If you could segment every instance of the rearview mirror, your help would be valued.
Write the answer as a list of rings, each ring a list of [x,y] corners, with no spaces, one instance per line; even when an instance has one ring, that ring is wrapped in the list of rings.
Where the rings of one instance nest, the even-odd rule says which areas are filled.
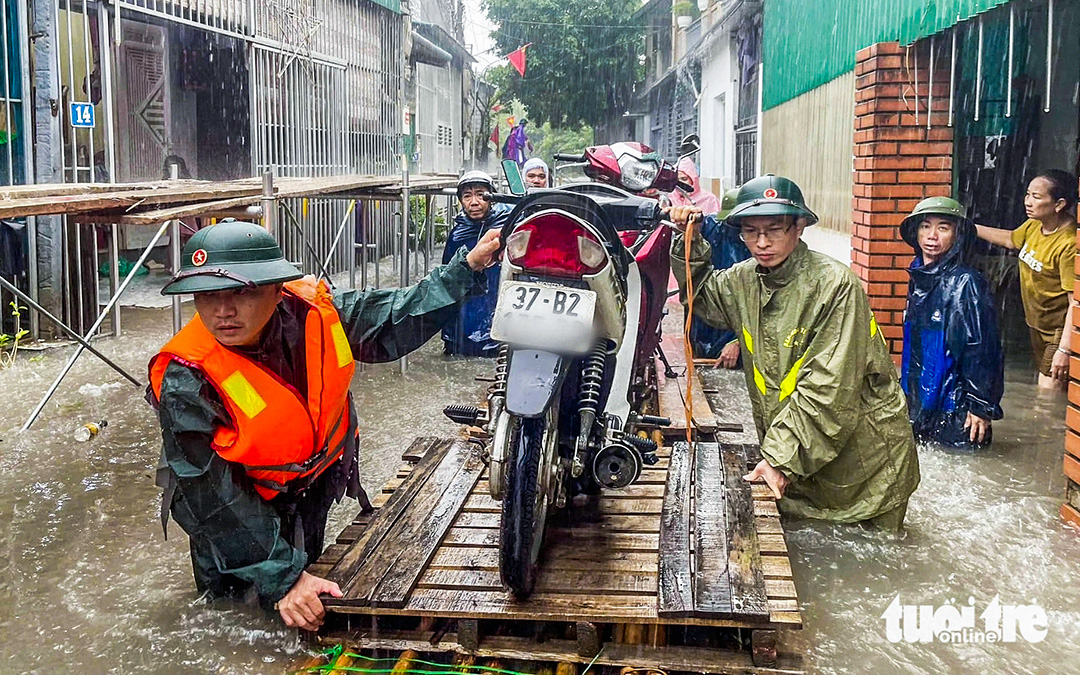
[[[682,139],[679,146],[679,153],[680,157],[685,157],[693,155],[700,151],[700,137],[696,134],[689,134]]]
[[[515,196],[524,196],[526,192],[524,181],[519,167],[516,161],[512,159],[503,159],[502,164],[503,172],[506,179],[509,192]]]

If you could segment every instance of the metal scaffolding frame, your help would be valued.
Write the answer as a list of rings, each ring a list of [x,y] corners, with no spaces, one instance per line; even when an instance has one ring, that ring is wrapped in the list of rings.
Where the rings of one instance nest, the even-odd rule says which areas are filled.
[[[115,72],[126,30],[136,18],[158,24],[166,34],[171,23],[234,38],[247,44],[248,108],[252,176],[269,169],[279,176],[388,175],[397,169],[402,101],[398,83],[404,78],[403,37],[406,24],[401,15],[368,0],[112,0],[50,0],[56,4],[53,31],[57,45],[52,57],[66,97],[61,103],[61,160],[65,182],[117,181],[117,131],[113,125],[124,74]],[[99,254],[104,251],[110,264],[109,296],[117,292],[120,236],[116,224],[76,224],[61,217],[61,317],[80,331],[89,325],[104,298],[98,287]],[[346,214],[341,201],[314,198],[288,202],[301,228],[320,251]],[[393,209],[374,208],[363,219],[382,244],[377,255],[398,250],[390,245],[397,230]],[[97,129],[75,129],[69,123],[69,102],[93,102],[98,122]],[[278,232],[285,254],[311,268],[314,262],[293,228]],[[348,255],[340,250],[329,263],[332,273],[349,268]],[[121,332],[119,312],[114,312],[111,325],[113,335]],[[36,278],[28,290],[37,298]],[[270,214],[280,221],[283,213]]]
[[[424,201],[426,209],[422,227],[414,230],[411,215],[400,218],[400,229],[388,244],[393,267],[398,271],[398,282],[402,288],[411,283],[420,272],[420,266],[413,270],[409,260],[414,256],[423,259],[422,274],[429,273],[437,239],[435,231],[436,216],[434,205],[437,196],[443,196],[446,201],[442,219],[448,228],[455,198],[446,192],[447,185],[420,185],[412,188],[406,171],[399,185],[379,190],[358,191],[354,194],[338,193],[323,195],[318,199],[345,205],[345,216],[334,230],[326,249],[315,248],[320,242],[311,242],[299,226],[301,244],[308,249],[315,266],[299,265],[303,271],[315,274],[333,286],[335,282],[328,266],[331,260],[339,256],[347,258],[348,284],[355,289],[357,263],[356,252],[361,251],[362,277],[361,289],[369,288],[368,266],[373,262],[375,272],[372,287],[379,288],[379,260],[370,261],[366,258],[368,229],[363,221],[358,235],[351,242],[343,236],[357,210],[357,203],[362,200],[368,203],[396,202],[401,207],[416,197]],[[92,347],[90,341],[109,314],[117,308],[121,297],[159,240],[175,225],[176,221],[167,219],[159,223],[155,233],[143,250],[137,262],[125,277],[91,326],[82,334],[61,320],[46,313],[66,333],[73,336],[79,345],[20,430],[25,431],[31,427],[84,351],[89,350],[130,381],[139,386],[138,381]],[[278,196],[267,196],[262,200],[267,213],[278,213]],[[288,204],[281,204],[280,208],[295,224],[296,218]],[[173,331],[179,331],[182,318],[173,311]],[[401,372],[405,372],[408,362],[403,358],[399,361]],[[268,181],[269,195],[274,195],[271,175]],[[399,215],[409,214],[411,209],[399,209]],[[376,239],[381,231],[374,229]]]

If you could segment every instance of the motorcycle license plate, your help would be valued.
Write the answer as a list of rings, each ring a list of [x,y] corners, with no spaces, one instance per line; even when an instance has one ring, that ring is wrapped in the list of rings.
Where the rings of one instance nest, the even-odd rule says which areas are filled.
[[[501,287],[491,330],[492,339],[518,346],[572,353],[586,353],[591,349],[593,340],[593,318],[597,294],[591,290],[529,282],[508,282]]]

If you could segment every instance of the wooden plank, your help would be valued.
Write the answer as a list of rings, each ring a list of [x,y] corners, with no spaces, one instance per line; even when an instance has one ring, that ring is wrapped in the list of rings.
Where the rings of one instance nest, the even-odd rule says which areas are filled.
[[[664,374],[664,366],[657,360],[656,367],[658,407],[660,416],[667,417],[672,421],[671,425],[661,429],[665,438],[685,437],[686,426],[685,405],[685,389],[687,378],[667,378]],[[721,422],[716,418],[698,378],[694,377],[689,381],[692,392],[692,423],[698,432],[706,433],[727,432],[742,432],[743,424],[736,422]]]
[[[773,578],[788,579],[792,579],[792,572],[789,559],[785,556],[763,555],[761,559],[762,561],[762,571],[766,579]]]
[[[771,499],[765,500],[755,499],[753,503],[754,515],[756,517],[768,517],[779,518],[779,514],[775,500]]]
[[[450,445],[441,456],[437,466],[424,476],[424,480],[418,482],[416,472],[411,476],[399,492],[411,491],[413,495],[407,506],[398,513],[392,514],[388,504],[370,529],[382,526],[386,522],[385,531],[379,542],[357,567],[355,572],[342,587],[345,599],[354,604],[368,604],[374,597],[384,578],[389,578],[388,570],[404,556],[409,559],[408,551],[416,545],[415,539],[424,520],[429,518],[447,490],[456,482],[468,460],[478,455],[476,449],[465,441],[445,441]],[[478,476],[480,470],[474,466],[471,478]],[[452,521],[453,513],[446,518],[447,523]],[[387,602],[397,596],[389,595]]]
[[[551,528],[552,536],[546,538],[545,555],[553,556],[555,551],[580,547],[604,547],[609,551],[639,551],[657,553],[659,542],[658,528],[654,528],[652,532],[608,532],[596,529],[567,529]],[[452,527],[443,542],[443,546],[498,547],[498,525],[487,528],[476,528]]]
[[[480,449],[475,444],[457,441],[456,446],[466,453],[460,469],[453,477],[429,512],[421,509],[416,500],[407,515],[398,520],[399,533],[393,533],[384,540],[383,548],[396,548],[396,558],[385,570],[381,581],[371,594],[371,605],[379,607],[403,607],[410,590],[419,579],[467,496],[474,486],[485,466]],[[452,460],[450,454],[443,462]]]
[[[437,589],[415,588],[405,608],[411,611],[434,612],[447,617],[467,617],[549,621],[592,620],[601,622],[655,619],[655,597],[649,595],[603,596],[597,595],[534,593],[526,600],[516,600],[504,591],[480,591],[464,593],[450,593]],[[341,601],[336,599],[326,599],[327,605]]]
[[[726,523],[727,576],[730,587],[730,599],[732,610],[739,615],[768,616],[769,609],[761,566],[761,559],[749,485],[742,477],[746,465],[745,452],[741,445],[721,443],[720,450],[725,485]]]
[[[433,447],[415,469],[406,484],[392,494],[385,506],[379,509],[378,516],[365,531],[363,535],[332,569],[328,578],[337,583],[345,590],[359,570],[361,566],[375,551],[395,522],[411,503],[417,493],[444,457],[453,443],[445,439]]]
[[[408,448],[402,453],[401,458],[404,463],[398,470],[399,474],[403,472],[407,473],[412,471],[414,465],[421,461],[431,449],[440,440],[438,437],[418,436],[412,442]]]
[[[562,516],[557,519],[552,518],[547,527],[551,530],[593,530],[612,533],[627,532],[639,532],[656,534],[659,530],[660,515],[652,513],[636,514],[606,513],[596,522],[584,522],[571,515]],[[463,509],[455,523],[455,527],[468,528],[499,528],[502,514],[492,511],[467,511]]]
[[[602,495],[597,504],[600,515],[604,516],[613,515],[649,515],[660,516],[664,501],[660,498],[642,498],[634,500],[609,498]],[[474,495],[466,501],[462,512],[501,514],[501,504],[484,495]],[[568,518],[575,518],[577,514],[568,514]]]
[[[233,200],[241,198],[257,198],[262,188],[252,184],[237,185],[229,183],[206,183],[185,182],[181,183],[167,183],[152,189],[139,188],[126,189],[111,185],[114,189],[107,192],[96,192],[77,194],[56,194],[0,201],[0,218],[52,214],[66,214],[73,215],[87,212],[126,209],[147,205],[173,204],[191,201],[218,200]],[[250,199],[246,203],[252,203]]]
[[[694,483],[695,567],[694,600],[694,613],[699,616],[730,616],[733,612],[729,574],[727,525],[726,484],[720,446],[715,443],[699,443],[696,447]]]
[[[765,579],[765,584],[766,592],[769,599],[797,599],[796,589],[793,581],[781,579]]]
[[[674,443],[662,510],[660,532],[658,570],[659,579],[657,603],[657,611],[660,616],[684,616],[693,612],[694,600],[690,554],[690,523],[693,469],[693,456],[686,442]]]
[[[579,569],[542,569],[537,579],[535,593],[553,593],[574,595],[601,593],[605,595],[647,595],[653,598],[657,591],[657,578],[655,570],[644,572],[619,572]],[[470,569],[428,568],[417,584],[417,588],[435,588],[470,593],[476,591],[502,591],[499,570],[486,568]]]
[[[542,564],[541,573],[547,570],[578,570],[585,568],[599,572],[644,572],[655,571],[657,566],[656,553],[632,551],[607,551],[602,553],[595,551],[583,552],[577,549],[563,550],[557,555],[545,557]],[[439,548],[429,564],[428,569],[444,568],[451,569],[487,569],[497,571],[499,567],[498,548],[472,548],[443,546]]]

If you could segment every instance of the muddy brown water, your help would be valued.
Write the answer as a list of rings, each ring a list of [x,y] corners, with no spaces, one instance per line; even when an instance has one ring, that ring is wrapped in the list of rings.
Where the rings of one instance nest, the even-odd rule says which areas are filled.
[[[262,611],[235,604],[208,606],[194,590],[184,533],[173,523],[165,541],[158,522],[159,492],[151,477],[159,456],[160,436],[155,417],[140,392],[85,354],[31,432],[16,432],[70,353],[67,347],[24,359],[0,374],[0,666],[0,672],[167,673],[281,673],[304,652],[296,633]],[[789,522],[788,540],[806,628],[785,637],[788,646],[805,653],[809,672],[876,673],[899,672],[1080,672],[1080,535],[1062,524],[1057,514],[1065,483],[1061,474],[1064,397],[1039,393],[1025,368],[1009,368],[1004,419],[995,426],[995,447],[977,456],[947,454],[931,448],[920,449],[923,482],[911,503],[906,534],[898,538],[852,527]],[[362,423],[362,462],[364,486],[374,490],[396,471],[400,454],[414,435],[453,434],[457,428],[440,414],[448,402],[477,402],[483,387],[472,378],[490,373],[490,361],[444,358],[437,338],[411,357],[409,372],[402,377],[393,365],[366,367],[353,384]],[[903,604],[939,606],[951,600],[964,606],[971,597],[979,613],[998,595],[1000,604],[1038,604],[1049,617],[1045,638],[1039,642],[981,643],[891,643],[882,616],[898,593]],[[168,338],[168,313],[161,310],[127,310],[124,336],[98,344],[101,351],[142,376],[149,355]],[[106,431],[90,443],[75,443],[71,436],[82,422],[108,420]],[[357,505],[346,501],[332,512],[328,541],[353,518]]]

